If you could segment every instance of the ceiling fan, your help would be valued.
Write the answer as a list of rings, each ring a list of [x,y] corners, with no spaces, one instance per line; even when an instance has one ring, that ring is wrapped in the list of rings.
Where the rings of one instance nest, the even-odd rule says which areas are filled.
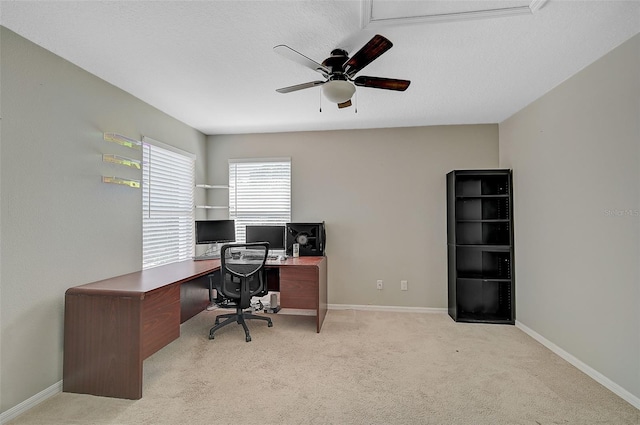
[[[393,45],[388,39],[381,35],[376,35],[350,58],[344,49],[334,49],[329,57],[321,63],[315,61],[285,45],[278,45],[273,48],[275,52],[291,60],[322,74],[325,79],[277,89],[278,93],[288,93],[318,86],[322,86],[322,92],[330,101],[336,103],[339,108],[352,106],[351,99],[356,90],[356,86],[399,91],[405,91],[410,84],[410,80],[405,80],[366,76],[354,76],[361,70],[392,47]]]

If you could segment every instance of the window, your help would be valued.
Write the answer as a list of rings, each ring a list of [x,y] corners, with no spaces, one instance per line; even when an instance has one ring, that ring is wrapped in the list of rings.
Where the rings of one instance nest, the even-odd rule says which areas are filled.
[[[144,137],[143,142],[143,169],[142,200],[143,224],[142,228],[143,240],[143,269],[188,259],[193,255],[194,216],[195,156]]]
[[[275,159],[259,159],[229,160],[229,217],[235,220],[236,228],[236,241],[245,242],[245,226],[250,225],[283,225],[291,220],[291,158],[279,158]]]

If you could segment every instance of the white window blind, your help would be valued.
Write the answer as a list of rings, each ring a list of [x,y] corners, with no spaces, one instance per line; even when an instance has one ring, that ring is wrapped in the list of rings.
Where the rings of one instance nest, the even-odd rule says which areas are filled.
[[[143,182],[142,186],[143,238],[143,270],[160,265],[184,260],[192,257],[194,249],[194,212],[195,156],[146,138],[143,141]]]
[[[276,158],[272,159],[257,159],[229,160],[229,218],[235,220],[236,228],[236,241],[245,242],[245,226],[250,225],[283,225],[291,220],[291,158]]]

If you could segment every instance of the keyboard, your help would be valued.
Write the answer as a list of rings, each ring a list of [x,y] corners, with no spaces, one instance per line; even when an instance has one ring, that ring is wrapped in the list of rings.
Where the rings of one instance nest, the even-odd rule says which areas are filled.
[[[197,260],[195,261],[201,260],[205,260],[220,259],[220,254],[206,254],[202,255],[193,257],[193,260]]]
[[[246,254],[242,256],[243,259],[248,260],[262,260],[263,256],[259,255],[256,255]],[[277,255],[268,255],[266,259],[268,260],[275,261],[277,260],[281,257]]]

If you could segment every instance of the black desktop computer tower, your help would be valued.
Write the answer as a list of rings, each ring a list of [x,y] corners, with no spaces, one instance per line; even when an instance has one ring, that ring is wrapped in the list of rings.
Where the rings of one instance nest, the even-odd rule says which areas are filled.
[[[286,247],[286,252],[289,257],[293,254],[293,244],[299,244],[299,256],[325,256],[326,238],[324,222],[320,223],[286,223],[286,235],[285,239]]]

